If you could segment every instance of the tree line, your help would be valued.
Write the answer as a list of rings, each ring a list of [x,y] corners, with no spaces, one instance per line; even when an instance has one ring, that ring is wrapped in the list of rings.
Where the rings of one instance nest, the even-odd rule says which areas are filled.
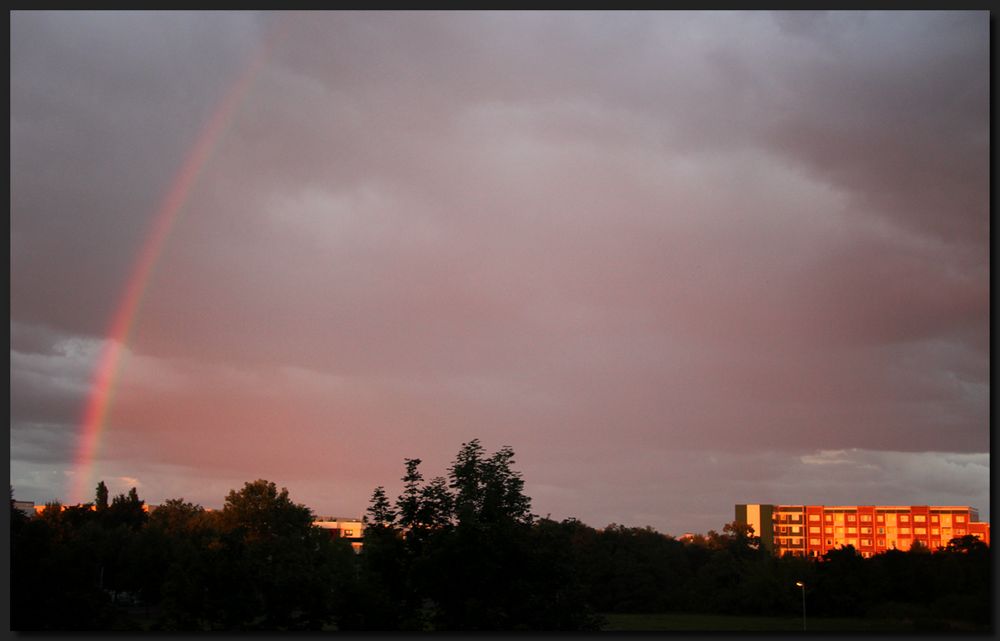
[[[954,540],[945,550],[892,551],[864,559],[851,548],[832,551],[821,561],[771,555],[747,526],[737,523],[681,541],[651,529],[612,524],[599,530],[573,519],[559,521],[535,516],[509,446],[489,454],[476,439],[463,445],[445,475],[424,480],[420,459],[404,459],[403,492],[392,501],[382,486],[375,489],[365,516],[364,549],[356,555],[348,543],[312,525],[314,514],[270,481],[256,480],[228,493],[222,510],[214,511],[174,498],[147,514],[135,488],[110,500],[102,480],[92,504],[66,508],[54,503],[29,519],[12,505],[11,628],[19,630],[591,630],[601,629],[603,613],[683,613],[801,616],[802,596],[796,582],[804,582],[809,616],[862,616],[910,620],[928,628],[946,621],[983,625],[990,624],[990,549],[972,536]]]

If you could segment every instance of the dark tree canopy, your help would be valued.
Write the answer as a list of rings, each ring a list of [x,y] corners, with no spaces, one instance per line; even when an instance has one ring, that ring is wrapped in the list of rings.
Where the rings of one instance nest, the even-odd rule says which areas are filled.
[[[509,446],[505,446],[488,458],[478,438],[462,445],[449,471],[449,485],[454,491],[455,518],[461,524],[467,524],[503,522],[530,523],[534,517],[530,512],[530,498],[524,494],[524,483],[519,472],[513,470],[514,452]]]
[[[275,483],[260,479],[252,482],[247,482],[241,490],[233,490],[227,495],[222,512],[222,523],[228,528],[242,530],[248,539],[272,539],[278,537],[303,536],[312,528],[313,514],[309,507],[291,502],[287,488],[282,488],[279,493]]]
[[[147,515],[135,487],[100,509],[102,481],[94,504],[65,507],[55,502],[30,518],[16,510],[11,519],[12,630],[164,630],[168,631],[331,630],[593,630],[601,627],[602,613],[685,613],[793,618],[800,615],[803,595],[811,618],[846,617],[895,621],[900,630],[989,630],[992,614],[991,549],[973,536],[958,537],[940,550],[891,551],[866,559],[850,546],[831,551],[821,560],[770,554],[746,525],[726,523],[719,532],[678,540],[649,528],[611,524],[599,530],[570,518],[560,522],[534,516],[510,447],[489,453],[475,440],[462,444],[446,475],[424,480],[417,458],[405,459],[402,495],[393,503],[382,486],[375,488],[365,519],[364,548],[356,555],[348,542],[314,526],[311,509],[292,501],[287,490],[261,478],[228,493],[222,510],[212,511],[182,499],[169,499]]]

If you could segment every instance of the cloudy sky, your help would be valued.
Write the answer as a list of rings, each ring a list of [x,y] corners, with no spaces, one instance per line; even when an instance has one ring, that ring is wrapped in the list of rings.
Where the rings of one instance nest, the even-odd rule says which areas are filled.
[[[722,528],[738,502],[972,504],[989,518],[988,21],[987,13],[115,13],[14,12],[11,16],[11,480],[17,499],[70,501],[73,482],[106,479],[113,493],[134,486],[152,504],[177,496],[217,508],[228,490],[263,476],[322,514],[361,515],[376,484],[398,492],[404,457],[421,457],[426,477],[442,474],[463,442],[478,437],[489,451],[512,445],[536,514],[647,526],[672,534]],[[131,327],[92,468],[76,466],[83,412],[112,323],[157,217],[197,144],[211,145],[159,249]]]

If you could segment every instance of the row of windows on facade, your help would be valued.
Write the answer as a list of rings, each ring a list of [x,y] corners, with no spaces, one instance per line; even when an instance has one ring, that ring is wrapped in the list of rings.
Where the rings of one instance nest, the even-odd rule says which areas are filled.
[[[931,536],[964,536],[966,532],[965,528],[937,527],[884,527],[874,527],[875,533],[880,534],[923,535],[930,533]],[[840,539],[845,534],[872,534],[874,529],[870,526],[846,526],[827,527],[811,526],[807,529],[809,534],[818,534],[825,533],[836,534]],[[784,535],[793,534],[802,534],[802,526],[782,526],[777,528],[779,534]]]
[[[856,547],[859,541],[861,545],[869,547],[873,545],[872,539],[866,538],[846,538],[839,536],[835,539],[829,538],[825,539],[825,545],[829,546],[833,546],[835,541],[843,541]],[[801,546],[803,541],[802,537],[795,537],[783,538],[779,537],[775,540],[778,545]],[[967,533],[963,530],[958,530],[953,537],[946,537],[942,542],[951,540],[951,538],[960,537]],[[809,538],[809,544],[813,546],[817,546],[821,544],[821,538]],[[886,539],[877,539],[876,545],[882,547],[886,547]],[[981,538],[977,534],[977,538]]]
[[[859,515],[847,513],[824,514],[825,522],[841,523],[845,522],[872,522],[872,514],[863,514]],[[898,518],[899,522],[910,522],[910,514],[876,514],[876,521],[881,523],[886,521],[893,522]],[[787,522],[802,523],[802,514],[775,514],[773,521],[777,523]],[[938,523],[940,518],[942,524],[951,524],[952,515],[948,514],[938,515],[932,513],[929,517],[931,523]],[[913,515],[913,522],[927,522],[928,515]],[[954,523],[963,523],[967,520],[964,515],[954,515]],[[820,522],[820,514],[809,514],[809,522]]]

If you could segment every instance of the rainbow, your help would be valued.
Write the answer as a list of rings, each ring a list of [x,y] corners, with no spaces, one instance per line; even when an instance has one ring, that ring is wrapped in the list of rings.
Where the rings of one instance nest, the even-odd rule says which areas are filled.
[[[113,397],[113,393],[128,339],[149,281],[166,242],[203,169],[256,79],[275,45],[287,32],[287,22],[281,21],[270,37],[266,37],[234,84],[222,97],[196,139],[154,216],[150,230],[136,257],[119,304],[113,315],[92,380],[91,390],[84,407],[74,464],[75,471],[69,494],[72,502],[84,502],[90,494],[92,469]]]

